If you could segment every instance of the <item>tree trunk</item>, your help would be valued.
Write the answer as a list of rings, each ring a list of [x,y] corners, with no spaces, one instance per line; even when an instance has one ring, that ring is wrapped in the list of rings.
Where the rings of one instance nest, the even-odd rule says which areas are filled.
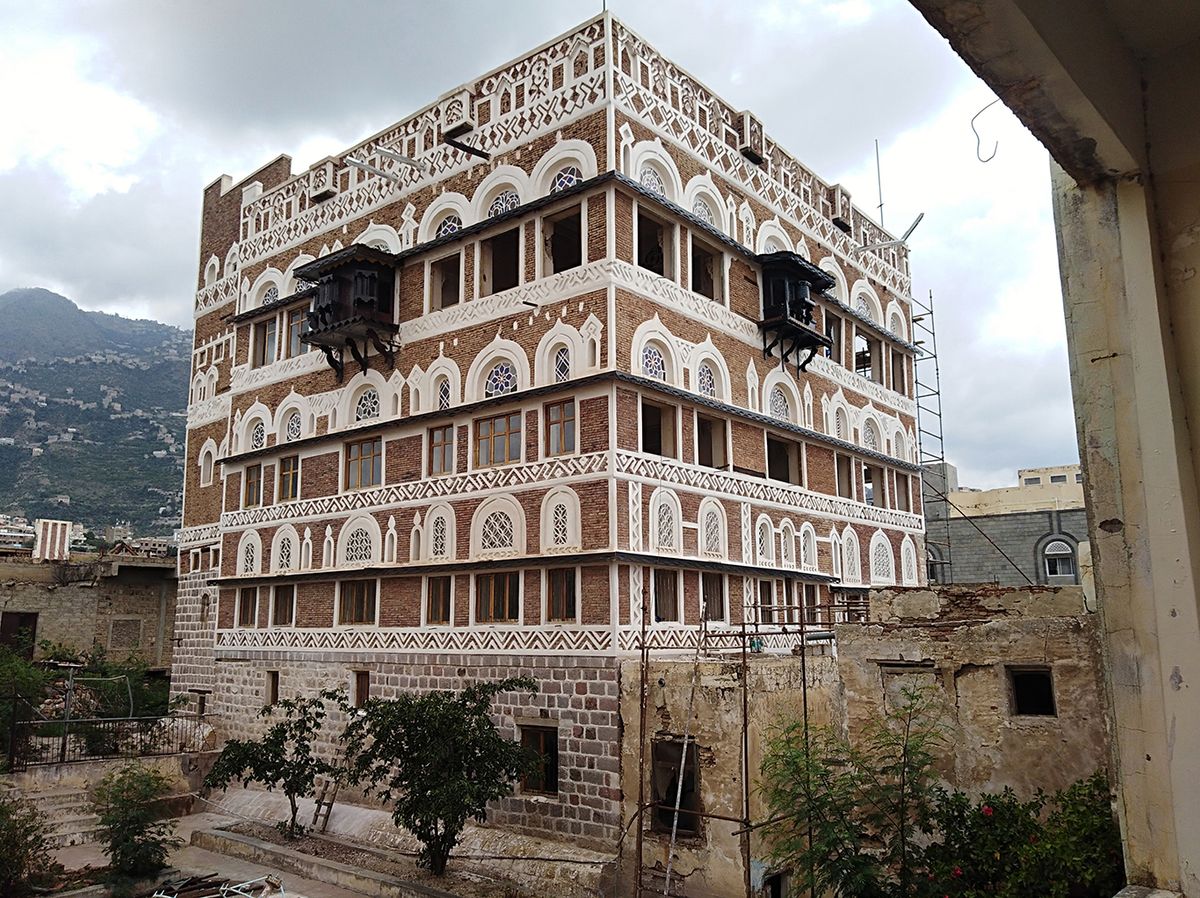
[[[291,813],[288,831],[288,839],[296,838],[296,820],[298,812],[298,805],[296,800],[296,796],[292,794],[287,795],[290,805]]]

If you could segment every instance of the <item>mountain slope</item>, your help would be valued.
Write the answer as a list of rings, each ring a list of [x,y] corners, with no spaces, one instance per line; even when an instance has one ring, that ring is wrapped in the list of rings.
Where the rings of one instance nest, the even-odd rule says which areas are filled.
[[[139,534],[168,534],[177,524],[181,485],[192,333],[155,322],[79,310],[69,299],[37,287],[0,293],[0,513],[76,520],[96,529],[127,519]]]

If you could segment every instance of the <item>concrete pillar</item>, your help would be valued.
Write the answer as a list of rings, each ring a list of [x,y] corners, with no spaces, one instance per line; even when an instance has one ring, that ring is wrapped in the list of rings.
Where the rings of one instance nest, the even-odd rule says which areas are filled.
[[[1106,674],[1110,695],[1120,813],[1129,883],[1200,895],[1200,689],[1200,626],[1198,622],[1195,560],[1200,560],[1200,524],[1191,440],[1183,398],[1190,384],[1182,383],[1166,287],[1158,265],[1157,231],[1150,192],[1134,179],[1082,187],[1055,165],[1053,187],[1075,409],[1085,479],[1096,588],[1106,633]]]

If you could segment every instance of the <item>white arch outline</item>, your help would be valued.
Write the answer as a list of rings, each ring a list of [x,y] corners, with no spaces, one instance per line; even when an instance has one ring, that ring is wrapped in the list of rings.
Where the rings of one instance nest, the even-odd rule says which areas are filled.
[[[649,522],[650,546],[653,552],[667,552],[678,555],[683,554],[682,535],[682,510],[680,500],[674,491],[666,487],[657,487],[651,495],[649,505],[650,518]],[[662,544],[658,516],[658,508],[664,504],[670,505],[672,514],[672,537],[674,546],[664,548]]]
[[[515,341],[502,338],[498,335],[477,354],[468,371],[465,388],[464,402],[470,402],[485,399],[485,381],[488,374],[497,362],[506,360],[513,364],[517,378],[516,393],[528,389],[530,385],[530,366],[526,351]]]
[[[393,253],[400,253],[403,247],[403,242],[398,232],[388,224],[378,224],[372,219],[367,226],[352,242],[353,244],[370,245],[379,248],[380,244],[385,251]]]
[[[896,581],[896,561],[894,551],[890,541],[882,531],[878,529],[872,534],[868,556],[870,572],[870,585],[894,585]],[[885,548],[888,561],[888,570],[878,572],[875,561],[876,551],[880,546]]]
[[[534,195],[538,197],[547,195],[550,191],[554,178],[563,167],[573,164],[580,169],[582,176],[585,180],[596,177],[598,173],[597,161],[594,147],[587,141],[574,139],[560,141],[545,153],[534,167],[529,179]]]
[[[640,176],[643,166],[649,165],[657,171],[664,183],[665,199],[673,203],[679,204],[683,195],[683,183],[674,160],[658,138],[638,142],[633,145],[630,156],[630,170],[626,174],[640,184]]]
[[[555,382],[555,356],[558,346],[565,345],[568,349],[570,357],[570,371],[568,377],[574,378],[580,375],[585,358],[586,349],[583,337],[577,329],[559,319],[548,329],[539,342],[535,357],[534,385],[551,384]]]
[[[464,228],[469,226],[475,222],[471,212],[471,203],[465,196],[456,192],[448,192],[440,195],[430,203],[422,216],[418,229],[417,243],[424,243],[435,239],[435,228],[448,213],[453,212],[458,215]]]
[[[526,538],[527,532],[524,508],[511,496],[500,495],[488,498],[477,507],[471,521],[470,538],[470,558],[496,558],[526,555]],[[483,551],[481,545],[482,527],[488,516],[497,511],[506,512],[513,521],[513,545],[511,549],[506,549]]]
[[[731,380],[729,370],[723,355],[713,342],[710,335],[706,335],[705,340],[693,347],[688,365],[688,383],[692,392],[699,393],[698,375],[701,365],[708,362],[713,370],[716,382],[716,399],[725,402],[731,402]]]
[[[291,524],[283,524],[277,528],[272,537],[270,559],[270,569],[272,573],[283,570],[296,571],[300,569],[301,557],[301,541],[298,533]],[[279,567],[279,555],[284,539],[291,539],[293,544],[292,567],[284,569]]]
[[[723,504],[712,496],[706,496],[700,503],[697,516],[697,526],[698,536],[697,540],[698,552],[701,556],[728,558],[728,522]],[[711,510],[717,514],[719,524],[717,553],[708,552],[705,547],[706,529],[706,517]]]
[[[642,323],[635,331],[632,339],[630,360],[631,372],[639,376],[643,375],[641,357],[643,348],[647,342],[656,342],[662,350],[667,369],[665,382],[675,386],[682,386],[681,380],[682,368],[677,349],[674,335],[664,326],[657,313],[652,318]]]
[[[422,526],[424,539],[418,557],[431,561],[440,560],[454,560],[457,556],[457,520],[453,507],[443,502],[431,506],[426,513],[424,526]],[[434,556],[433,551],[433,524],[440,518],[444,518],[446,522],[446,554]]]
[[[236,576],[254,576],[261,573],[263,561],[263,550],[261,537],[256,530],[246,530],[239,540],[236,557]],[[255,553],[254,558],[253,571],[245,572],[245,556],[247,547],[253,547]]]
[[[545,554],[576,550],[582,547],[580,502],[577,492],[566,486],[558,486],[548,491],[543,498],[540,514],[540,539],[541,551]],[[567,542],[562,545],[555,545],[553,541],[553,509],[560,504],[565,505],[567,512]]]
[[[500,165],[488,174],[476,188],[471,201],[471,211],[472,221],[479,222],[487,219],[489,207],[493,199],[506,189],[513,189],[517,194],[520,205],[529,202],[532,198],[530,192],[530,176],[521,168],[511,165]]]
[[[382,541],[382,532],[378,521],[371,515],[360,513],[350,518],[340,527],[337,539],[336,552],[336,566],[341,567],[366,566],[378,563],[381,559]],[[349,537],[359,529],[365,529],[371,539],[371,559],[366,562],[347,563],[346,554]]]

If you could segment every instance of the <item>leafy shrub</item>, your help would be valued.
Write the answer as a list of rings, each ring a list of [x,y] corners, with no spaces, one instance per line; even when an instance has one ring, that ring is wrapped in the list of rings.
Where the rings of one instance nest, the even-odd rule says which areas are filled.
[[[226,744],[205,781],[206,787],[224,789],[233,781],[241,780],[246,787],[251,782],[259,782],[269,790],[280,788],[289,800],[290,818],[284,833],[290,839],[303,829],[297,825],[298,798],[311,794],[316,777],[330,774],[334,771],[330,764],[313,753],[313,743],[321,730],[327,715],[326,701],[344,708],[346,699],[342,691],[327,690],[310,699],[286,699],[261,709],[259,716],[268,717],[278,711],[283,712],[283,718],[272,725],[260,740],[231,740]]]
[[[393,822],[411,831],[422,844],[417,862],[440,877],[468,819],[485,822],[487,802],[512,794],[514,780],[533,768],[537,755],[498,733],[489,715],[491,703],[497,694],[517,690],[537,691],[534,680],[524,677],[475,684],[459,692],[437,691],[421,694],[402,694],[396,701],[371,700],[351,718],[344,735],[353,782],[364,782],[380,799],[393,804]]]
[[[161,819],[161,802],[170,792],[170,780],[158,770],[135,764],[130,764],[107,775],[96,789],[94,804],[100,820],[101,838],[115,874],[131,878],[152,875],[165,867],[169,852],[183,842],[173,836],[174,822]]]
[[[51,868],[50,850],[47,827],[35,808],[26,801],[0,794],[0,896],[18,896],[27,894],[40,876]]]

